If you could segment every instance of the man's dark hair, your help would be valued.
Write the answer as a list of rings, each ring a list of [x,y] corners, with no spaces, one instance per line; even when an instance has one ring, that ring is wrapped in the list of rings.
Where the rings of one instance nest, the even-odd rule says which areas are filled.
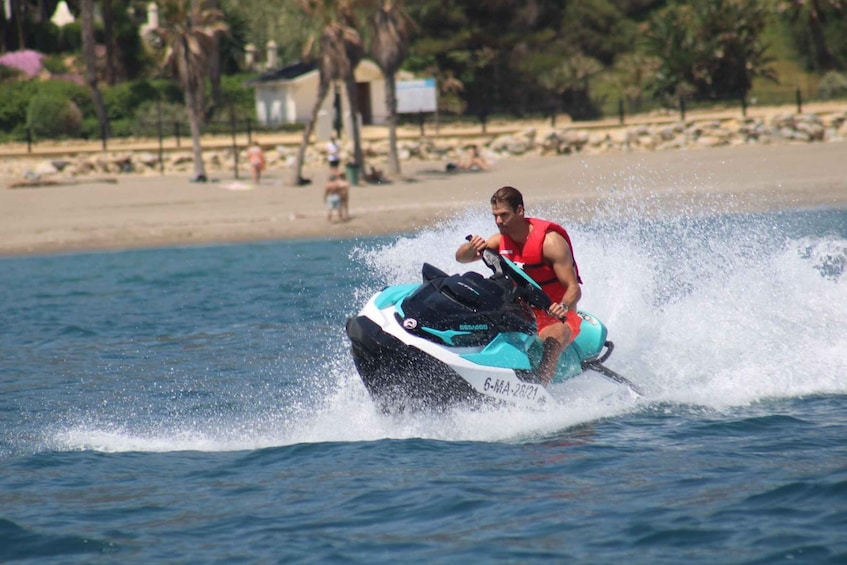
[[[515,188],[510,186],[504,186],[496,191],[490,199],[490,204],[493,206],[499,204],[506,204],[513,210],[517,211],[518,206],[524,207],[522,193]]]

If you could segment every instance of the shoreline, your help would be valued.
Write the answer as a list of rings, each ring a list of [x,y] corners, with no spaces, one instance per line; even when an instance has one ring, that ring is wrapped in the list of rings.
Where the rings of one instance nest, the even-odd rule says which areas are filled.
[[[0,257],[278,240],[363,237],[415,231],[467,209],[487,209],[488,197],[502,185],[517,186],[525,196],[528,216],[535,206],[553,203],[565,211],[561,221],[588,221],[599,207],[613,207],[621,214],[704,214],[776,211],[790,209],[847,207],[847,144],[836,143],[757,145],[584,155],[509,158],[495,163],[491,172],[446,174],[443,161],[404,163],[404,178],[385,185],[363,185],[351,187],[351,221],[332,224],[326,221],[322,189],[329,172],[319,167],[310,171],[314,183],[301,187],[285,186],[285,169],[270,170],[259,186],[251,189],[249,182],[222,173],[204,184],[190,184],[186,175],[119,177],[114,184],[102,179],[80,179],[68,185],[0,190]]]

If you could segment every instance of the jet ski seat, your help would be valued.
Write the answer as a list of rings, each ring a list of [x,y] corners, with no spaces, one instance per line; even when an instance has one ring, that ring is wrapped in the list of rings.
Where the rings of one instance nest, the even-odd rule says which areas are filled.
[[[430,264],[425,262],[422,267],[422,277],[424,282],[429,282],[435,279],[441,278],[445,278],[449,276],[447,273],[436,267]]]

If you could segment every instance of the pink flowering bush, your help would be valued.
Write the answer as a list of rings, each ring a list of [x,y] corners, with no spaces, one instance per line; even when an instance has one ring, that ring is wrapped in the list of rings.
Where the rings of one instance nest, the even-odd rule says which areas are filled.
[[[37,76],[41,71],[43,67],[42,61],[44,55],[35,51],[29,50],[10,52],[0,56],[0,65],[15,68],[23,72],[30,78]]]

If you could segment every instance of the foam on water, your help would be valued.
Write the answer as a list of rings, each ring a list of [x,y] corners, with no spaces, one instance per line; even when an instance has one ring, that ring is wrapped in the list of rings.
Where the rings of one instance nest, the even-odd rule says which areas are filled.
[[[792,236],[778,215],[681,215],[657,219],[632,213],[625,217],[602,209],[588,224],[575,224],[562,209],[553,206],[532,210],[535,215],[556,220],[569,227],[584,283],[581,308],[603,319],[617,348],[607,365],[644,388],[647,398],[636,399],[627,391],[590,372],[562,385],[554,392],[562,404],[536,413],[516,409],[476,410],[457,409],[441,414],[383,415],[372,404],[355,370],[343,331],[327,353],[296,377],[309,382],[307,399],[202,421],[156,422],[144,427],[105,424],[94,417],[48,432],[51,448],[112,451],[245,450],[302,443],[368,441],[386,438],[428,438],[447,441],[534,442],[598,419],[615,417],[658,404],[685,405],[720,411],[772,399],[847,392],[847,274],[847,242],[842,234]],[[467,233],[489,234],[494,230],[490,215],[485,209],[464,211],[432,228],[382,244],[365,244],[352,249],[351,258],[369,266],[371,278],[354,292],[359,306],[383,286],[418,281],[424,260],[451,273],[471,269],[488,274],[483,264],[457,265],[452,254]]]

